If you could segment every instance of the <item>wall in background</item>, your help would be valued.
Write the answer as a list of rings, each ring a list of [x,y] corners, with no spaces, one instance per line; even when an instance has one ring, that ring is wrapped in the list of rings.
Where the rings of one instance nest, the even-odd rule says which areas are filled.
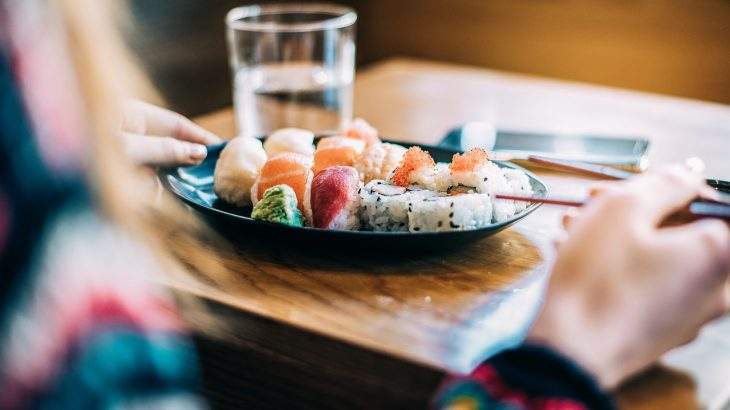
[[[482,66],[497,69],[730,103],[730,0],[349,0],[339,2],[355,7],[360,15],[358,34],[358,61],[365,64],[396,55],[417,57]],[[143,63],[173,108],[189,115],[204,113],[230,104],[230,87],[223,19],[227,10],[242,3],[238,1],[179,0],[172,2],[153,2],[142,0],[130,0],[135,26],[128,34]]]

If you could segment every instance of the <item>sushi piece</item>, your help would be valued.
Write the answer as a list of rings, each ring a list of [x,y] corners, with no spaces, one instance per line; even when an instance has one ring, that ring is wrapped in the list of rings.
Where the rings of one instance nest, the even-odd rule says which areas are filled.
[[[361,206],[360,211],[361,221],[365,229],[376,231],[382,231],[407,232],[409,225],[409,212],[412,208],[413,204],[439,195],[435,192],[414,187],[402,187],[390,184],[383,180],[373,180],[360,189]]]
[[[355,167],[358,171],[361,179],[366,184],[375,179],[386,180],[397,167],[406,152],[406,148],[396,144],[386,143],[378,143],[366,147],[355,163]]]
[[[381,142],[378,136],[378,131],[364,120],[360,118],[356,118],[343,128],[342,133],[345,137],[357,139],[364,141],[367,146],[377,144]]]
[[[436,196],[413,202],[409,212],[408,231],[413,232],[432,232],[476,229],[488,225],[492,222],[492,200],[488,194],[471,193],[454,196]]]
[[[390,178],[390,182],[395,185],[403,187],[414,186],[439,192],[445,192],[451,184],[448,164],[440,163],[436,164],[430,154],[418,147],[412,147],[407,150],[398,166],[393,172]]]
[[[311,168],[312,161],[311,157],[296,153],[281,153],[269,159],[262,167],[259,176],[251,190],[251,197],[254,205],[263,198],[263,193],[268,189],[274,186],[283,184],[288,186],[295,192],[297,199],[298,207],[305,217],[306,221],[311,222],[311,207],[309,203],[310,191],[313,175]]]
[[[250,192],[253,185],[258,177],[261,168],[268,159],[260,140],[248,137],[237,137],[228,142],[221,153],[214,170],[214,191],[223,201],[241,207],[252,204]]]
[[[345,166],[334,166],[325,169],[316,174],[312,182],[311,194],[312,220],[312,225],[317,228],[340,230],[356,230],[360,227],[358,215],[360,200],[358,193],[360,182],[358,173],[353,167]]]
[[[295,128],[285,128],[273,132],[266,140],[263,145],[266,152],[269,157],[286,152],[292,152],[310,156],[314,155],[314,147],[313,143],[314,135],[311,131]]]
[[[351,138],[336,136],[323,138],[320,140],[315,151],[313,172],[316,174],[326,168],[339,165],[346,166],[353,166],[357,158],[363,151],[365,147],[365,142],[361,140]]]
[[[303,227],[303,219],[301,211],[298,208],[298,203],[296,195],[292,188],[287,185],[274,185],[265,191],[262,198],[253,208],[251,215],[253,219],[283,224],[291,226]]]
[[[529,178],[525,172],[519,169],[507,168],[502,168],[503,175],[512,189],[512,193],[522,195],[529,196],[533,194],[533,190]],[[522,201],[514,201],[516,212],[522,212],[528,207],[529,203]]]
[[[452,185],[474,188],[477,193],[489,194],[493,201],[492,214],[494,222],[500,222],[510,218],[518,211],[514,200],[493,199],[496,193],[513,193],[512,188],[499,167],[488,159],[486,151],[480,148],[474,148],[463,154],[454,154],[450,168]]]

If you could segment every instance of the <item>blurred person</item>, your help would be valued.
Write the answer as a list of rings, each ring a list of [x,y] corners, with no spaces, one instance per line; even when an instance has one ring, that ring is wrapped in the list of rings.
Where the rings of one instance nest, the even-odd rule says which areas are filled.
[[[151,224],[134,163],[146,165],[192,164],[204,159],[203,147],[219,139],[178,114],[144,103],[119,104],[130,96],[156,101],[142,75],[133,67],[117,37],[108,29],[113,25],[108,11],[97,1],[0,0],[0,156],[0,341],[0,408],[204,407],[204,402],[194,394],[197,384],[196,356],[175,312],[173,301],[150,280],[178,268],[155,237],[161,234]],[[524,345],[499,353],[467,375],[452,375],[433,398],[435,408],[546,408],[557,409],[612,408],[607,392],[627,377],[653,363],[664,351],[692,339],[703,324],[727,310],[726,282],[730,263],[730,234],[725,223],[709,220],[662,228],[659,223],[702,191],[702,176],[682,167],[673,167],[595,190],[593,199],[580,214],[564,220],[568,237],[559,246],[544,305]],[[169,201],[170,223],[195,223]]]

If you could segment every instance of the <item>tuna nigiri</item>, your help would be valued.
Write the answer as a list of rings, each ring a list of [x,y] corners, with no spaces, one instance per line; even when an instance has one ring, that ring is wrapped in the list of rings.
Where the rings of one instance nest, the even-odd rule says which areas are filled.
[[[298,207],[304,214],[307,221],[311,221],[311,209],[309,202],[311,183],[313,176],[311,169],[312,159],[308,156],[296,153],[281,153],[269,159],[260,170],[259,178],[256,181],[251,190],[251,196],[255,205],[262,197],[264,192],[273,186],[282,184],[287,185],[295,192],[297,199]]]
[[[315,175],[326,168],[339,165],[348,166],[352,166],[358,157],[363,151],[365,146],[365,142],[361,140],[344,137],[335,136],[323,138],[319,141],[314,157],[314,165],[313,170]]]
[[[359,219],[358,212],[360,201],[358,190],[360,186],[359,174],[353,167],[345,166],[335,166],[327,168],[316,174],[313,180],[311,190],[312,224],[315,228],[346,230],[355,230],[359,228]]]

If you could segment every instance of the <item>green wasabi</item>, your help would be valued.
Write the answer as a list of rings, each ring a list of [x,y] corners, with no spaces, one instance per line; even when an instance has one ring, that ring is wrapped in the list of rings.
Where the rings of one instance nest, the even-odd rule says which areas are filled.
[[[256,220],[261,220],[293,226],[303,226],[303,220],[301,212],[299,210],[296,195],[292,188],[284,184],[271,187],[265,191],[263,197],[253,208],[251,217]]]

